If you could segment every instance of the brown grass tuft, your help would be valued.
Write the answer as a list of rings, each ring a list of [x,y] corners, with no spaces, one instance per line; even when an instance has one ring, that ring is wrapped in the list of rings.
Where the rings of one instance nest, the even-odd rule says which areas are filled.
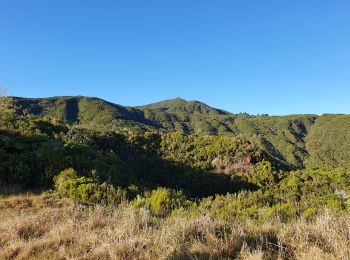
[[[45,196],[29,195],[14,197],[0,198],[0,233],[0,259],[350,259],[350,217],[346,212],[337,214],[327,211],[317,217],[314,222],[304,219],[300,219],[286,224],[274,219],[267,220],[259,223],[248,219],[244,221],[228,221],[212,218],[210,214],[193,216],[181,215],[176,215],[165,218],[155,218],[145,209],[136,209],[126,204],[117,208],[97,207],[91,209],[56,200]]]

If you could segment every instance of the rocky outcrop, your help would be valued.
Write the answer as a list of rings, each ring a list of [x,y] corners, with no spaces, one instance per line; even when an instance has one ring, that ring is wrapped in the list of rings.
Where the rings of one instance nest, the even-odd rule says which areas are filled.
[[[254,167],[254,163],[252,161],[252,157],[250,156],[243,156],[241,157],[232,157],[227,160],[226,158],[226,160],[219,158],[215,158],[211,163],[214,169],[214,172],[219,173],[229,174],[233,174],[241,172],[246,172],[250,170]]]

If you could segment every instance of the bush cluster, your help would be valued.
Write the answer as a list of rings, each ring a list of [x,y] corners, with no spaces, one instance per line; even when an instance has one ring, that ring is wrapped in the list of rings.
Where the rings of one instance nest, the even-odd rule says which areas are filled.
[[[70,168],[63,171],[55,177],[55,187],[60,196],[70,198],[83,203],[90,204],[95,204],[97,203],[107,205],[116,205],[121,203],[126,200],[126,192],[120,188],[116,188],[113,186],[105,182],[101,184],[97,183],[93,178],[81,177],[77,177],[77,174],[74,169]]]

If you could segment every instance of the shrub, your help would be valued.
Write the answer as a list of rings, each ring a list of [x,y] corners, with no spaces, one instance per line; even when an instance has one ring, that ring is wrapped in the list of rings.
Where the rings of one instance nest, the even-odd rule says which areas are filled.
[[[276,216],[278,216],[282,222],[286,222],[290,221],[295,218],[296,218],[297,214],[297,211],[295,206],[290,203],[283,203],[272,206],[274,211],[275,211]]]
[[[106,205],[115,205],[119,204],[126,199],[126,192],[120,188],[116,188],[109,184],[105,182],[99,185],[94,179],[85,177],[80,177],[78,178],[69,178],[64,180],[60,185],[56,186],[59,193],[61,197],[65,197],[70,198],[83,203],[94,204],[98,203]]]
[[[303,217],[308,220],[312,219],[316,216],[317,212],[317,209],[313,208],[307,208],[302,214]]]
[[[275,175],[276,175],[273,171],[272,165],[271,162],[263,160],[264,161],[258,162],[256,166],[252,173],[252,182],[256,184],[261,187],[270,187],[275,185]]]
[[[76,178],[77,176],[77,172],[72,168],[68,168],[59,173],[58,175],[54,177],[55,189],[59,192],[61,193],[62,185],[65,182],[70,179]]]
[[[152,213],[158,216],[164,216],[170,214],[174,209],[182,207],[186,207],[190,205],[192,203],[191,202],[187,200],[183,193],[180,191],[176,191],[171,189],[163,188],[156,188],[158,189],[152,191],[150,195],[150,196],[145,199],[145,205],[150,209]]]
[[[65,139],[66,143],[71,143],[83,145],[87,146],[91,146],[94,142],[94,138],[96,134],[94,131],[80,127],[72,127],[67,133]]]

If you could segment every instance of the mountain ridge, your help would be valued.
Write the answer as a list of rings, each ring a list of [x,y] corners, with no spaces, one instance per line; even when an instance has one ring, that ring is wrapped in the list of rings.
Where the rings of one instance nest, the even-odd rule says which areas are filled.
[[[220,110],[198,101],[189,101],[179,98],[172,99],[141,106],[122,106],[96,97],[74,96],[61,96],[48,98],[26,98],[14,97],[14,101],[18,108],[16,113],[44,117],[53,117],[71,125],[78,124],[84,127],[125,133],[136,132],[156,131],[161,133],[168,132],[178,132],[186,134],[205,135],[234,135],[257,136],[268,152],[282,164],[298,168],[306,164],[316,164],[321,165],[325,161],[330,165],[346,164],[347,155],[342,155],[337,147],[344,147],[350,144],[350,115],[333,114],[317,115],[310,114],[279,116],[257,115],[250,115],[245,113],[235,114]],[[329,150],[334,153],[316,152]],[[319,158],[317,154],[321,154],[326,158]]]
[[[230,114],[232,113],[230,113],[221,109],[218,109],[210,106],[200,101],[196,100],[192,100],[188,101],[182,98],[173,98],[175,99],[170,99],[157,102],[141,106],[136,106],[136,108],[138,108],[142,110],[149,109],[158,109],[163,111],[172,112],[186,112],[190,113],[209,114],[218,114],[216,115]]]
[[[216,108],[198,100],[187,100],[183,98],[179,97],[168,99],[163,100],[142,105],[136,105],[132,106],[128,105],[124,105],[117,103],[101,98],[94,96],[76,95],[72,96],[68,95],[68,96],[63,95],[63,96],[38,97],[27,97],[11,96],[17,104],[18,100],[31,100],[40,101],[58,99],[78,98],[82,98],[94,100],[98,100],[104,102],[108,104],[115,105],[121,107],[135,109],[143,109],[153,107],[156,105],[168,102],[179,100],[183,101],[187,103],[195,103],[200,104],[221,112],[220,114],[227,114],[234,115],[243,114],[248,115],[254,117],[264,116],[273,117],[279,117],[298,116],[303,115],[312,116],[335,115],[350,115],[345,113],[325,113],[321,114],[309,113],[295,113],[280,115],[271,115],[263,113],[261,114],[251,114],[244,112],[233,112],[225,110],[226,109]]]

